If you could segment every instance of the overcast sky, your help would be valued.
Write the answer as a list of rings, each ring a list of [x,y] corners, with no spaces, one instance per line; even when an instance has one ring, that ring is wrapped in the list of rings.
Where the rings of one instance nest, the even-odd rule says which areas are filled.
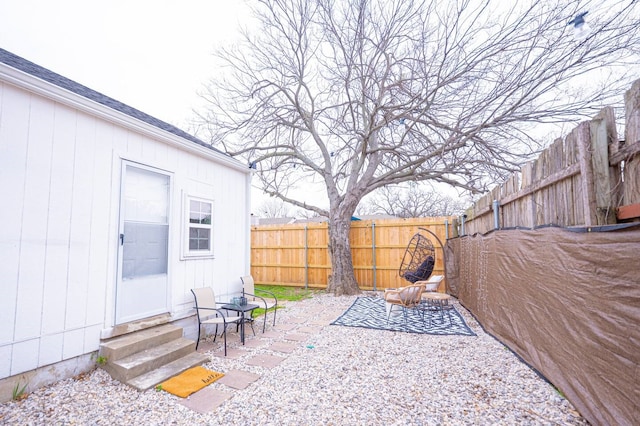
[[[232,43],[238,36],[238,27],[248,25],[249,16],[243,0],[4,0],[0,0],[0,47],[95,90],[187,131],[192,111],[202,105],[197,93],[209,79],[215,78],[216,70],[212,53],[216,46]],[[255,187],[252,192],[253,211],[264,201],[265,196]]]
[[[196,93],[208,79],[216,77],[212,53],[216,44],[230,43],[237,35],[238,23],[246,23],[248,18],[242,0],[108,0],[104,1],[84,0],[0,0],[0,47],[113,98],[186,130],[186,122],[200,102]]]

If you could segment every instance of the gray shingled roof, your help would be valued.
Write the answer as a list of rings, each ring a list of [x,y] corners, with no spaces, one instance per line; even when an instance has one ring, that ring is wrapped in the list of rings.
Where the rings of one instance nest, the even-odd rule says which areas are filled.
[[[38,65],[12,53],[0,48],[0,62],[57,86],[96,102],[134,118],[171,133],[175,135],[223,154],[227,155],[201,140],[185,132],[174,126],[149,115],[89,88]]]

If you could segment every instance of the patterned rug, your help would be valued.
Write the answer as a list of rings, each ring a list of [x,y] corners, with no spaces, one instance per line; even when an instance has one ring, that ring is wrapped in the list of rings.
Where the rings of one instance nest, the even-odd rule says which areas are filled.
[[[421,315],[415,308],[407,311],[406,323],[401,309],[395,307],[391,317],[388,322],[385,300],[379,297],[358,297],[349,309],[331,324],[336,325],[367,328],[394,331],[439,335],[458,335],[475,336],[476,334],[469,328],[464,319],[453,306],[441,316],[440,312],[424,310],[424,320]]]

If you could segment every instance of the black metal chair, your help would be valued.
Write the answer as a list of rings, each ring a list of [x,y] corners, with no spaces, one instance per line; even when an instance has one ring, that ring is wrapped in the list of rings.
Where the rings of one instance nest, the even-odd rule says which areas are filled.
[[[218,325],[223,325],[224,347],[225,357],[227,354],[227,348],[226,329],[228,324],[234,324],[238,325],[242,318],[241,316],[225,316],[222,310],[217,308],[216,306],[223,303],[216,302],[214,292],[211,287],[204,287],[190,290],[194,297],[198,323],[198,337],[196,347],[196,351],[199,345],[201,330],[202,326],[208,324],[216,324],[216,331],[214,335],[214,343],[217,336]]]
[[[255,288],[255,283],[253,278],[251,275],[240,277],[243,284],[243,296],[247,297],[248,301],[257,303],[260,302],[265,311],[263,326],[263,334],[266,329],[266,324],[267,310],[273,308],[273,324],[275,327],[276,319],[276,314],[278,307],[278,302],[274,293],[264,290]],[[259,296],[254,293],[259,293],[268,297]]]

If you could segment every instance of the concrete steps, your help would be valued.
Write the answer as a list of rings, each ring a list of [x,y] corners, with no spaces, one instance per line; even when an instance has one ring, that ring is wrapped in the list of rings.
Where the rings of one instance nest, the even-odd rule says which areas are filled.
[[[106,361],[102,366],[113,378],[140,390],[146,390],[178,374],[187,369],[208,361],[208,357],[195,351],[196,342],[183,338],[183,332],[182,328],[169,324],[165,324],[127,334],[104,341],[101,345],[99,353]]]

